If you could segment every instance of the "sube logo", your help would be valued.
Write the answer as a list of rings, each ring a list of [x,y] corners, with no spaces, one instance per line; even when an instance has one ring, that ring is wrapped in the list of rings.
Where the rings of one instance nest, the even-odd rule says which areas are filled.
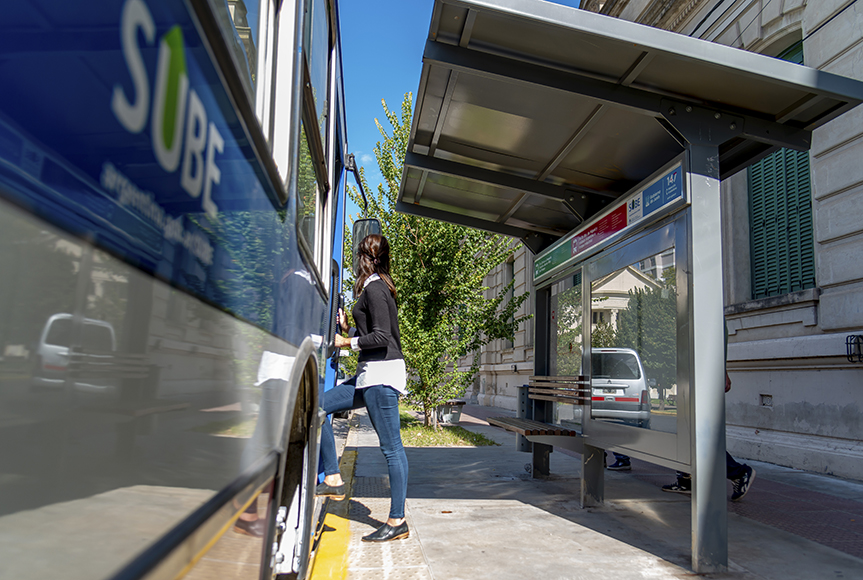
[[[635,198],[629,202],[629,209],[630,211],[634,211],[638,209],[640,207],[641,203],[641,199],[639,198]]]
[[[154,45],[156,28],[151,13],[143,0],[128,0],[123,7],[121,18],[121,37],[123,54],[134,86],[133,94],[128,96],[119,84],[114,86],[111,107],[116,117],[126,130],[134,134],[144,131],[149,118],[153,151],[160,166],[168,173],[174,173],[181,165],[180,184],[191,197],[198,198],[203,194],[202,206],[207,215],[215,219],[218,208],[212,200],[212,188],[221,180],[221,172],[215,162],[215,155],[224,151],[224,141],[214,123],[208,122],[206,109],[196,91],[189,88],[184,41],[180,26],[174,26],[160,37],[155,82],[151,94],[150,81],[138,42],[138,30],[142,33],[147,45]]]

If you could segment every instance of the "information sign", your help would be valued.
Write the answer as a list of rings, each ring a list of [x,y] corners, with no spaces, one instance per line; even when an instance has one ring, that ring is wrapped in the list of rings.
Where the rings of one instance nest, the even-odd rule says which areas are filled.
[[[650,217],[658,217],[658,211],[670,209],[673,204],[684,198],[682,166],[678,163],[674,168],[613,207],[602,215],[559,241],[535,259],[534,280],[540,279],[553,271],[570,263],[604,241],[620,235]]]

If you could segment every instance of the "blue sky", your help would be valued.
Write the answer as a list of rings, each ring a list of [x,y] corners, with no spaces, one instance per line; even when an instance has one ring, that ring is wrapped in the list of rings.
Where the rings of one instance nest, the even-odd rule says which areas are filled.
[[[431,20],[434,0],[340,0],[339,4],[349,143],[350,152],[355,153],[358,164],[364,168],[370,189],[376,189],[382,178],[374,159],[373,148],[381,138],[374,121],[376,117],[386,126],[380,99],[385,99],[389,108],[398,112],[405,92],[417,92],[422,65],[422,55]],[[581,0],[557,0],[557,4],[578,6]],[[348,214],[357,214],[357,207],[349,205]],[[354,184],[351,176],[349,183]]]

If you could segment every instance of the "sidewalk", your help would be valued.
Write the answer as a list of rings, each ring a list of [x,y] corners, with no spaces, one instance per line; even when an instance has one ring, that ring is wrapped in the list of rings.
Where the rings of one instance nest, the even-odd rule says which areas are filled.
[[[473,448],[407,448],[410,471],[406,516],[412,533],[408,539],[384,544],[362,543],[361,538],[385,521],[389,506],[386,464],[366,414],[357,412],[346,443],[346,455],[355,457],[350,502],[342,502],[345,526],[339,530],[324,531],[312,579],[343,578],[358,580],[369,578],[430,579],[565,579],[634,578],[675,579],[692,578],[690,548],[690,497],[662,492],[660,486],[673,480],[674,471],[634,460],[632,472],[606,472],[606,503],[600,508],[581,509],[578,505],[580,458],[556,450],[551,457],[551,478],[533,480],[524,468],[531,455],[515,451],[514,435],[486,424],[484,417],[513,414],[499,409],[465,405],[460,425],[497,441],[501,446]],[[752,489],[740,503],[729,503],[729,573],[704,576],[719,579],[778,579],[863,578],[863,484],[749,461],[758,473]],[[324,552],[341,555],[342,563],[326,567]]]

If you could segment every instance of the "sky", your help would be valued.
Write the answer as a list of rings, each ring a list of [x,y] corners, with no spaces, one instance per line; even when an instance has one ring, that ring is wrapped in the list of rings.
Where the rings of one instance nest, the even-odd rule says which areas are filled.
[[[383,98],[391,110],[398,112],[405,93],[412,92],[416,97],[422,66],[422,56],[429,29],[434,0],[340,0],[339,5],[349,149],[355,155],[357,163],[364,168],[370,189],[375,190],[382,179],[374,158],[373,148],[382,137],[375,125],[375,117],[388,129],[381,103]],[[553,3],[577,7],[581,0],[558,0]],[[350,202],[347,214],[356,215],[359,209]],[[349,184],[354,185],[353,178],[349,176]]]

